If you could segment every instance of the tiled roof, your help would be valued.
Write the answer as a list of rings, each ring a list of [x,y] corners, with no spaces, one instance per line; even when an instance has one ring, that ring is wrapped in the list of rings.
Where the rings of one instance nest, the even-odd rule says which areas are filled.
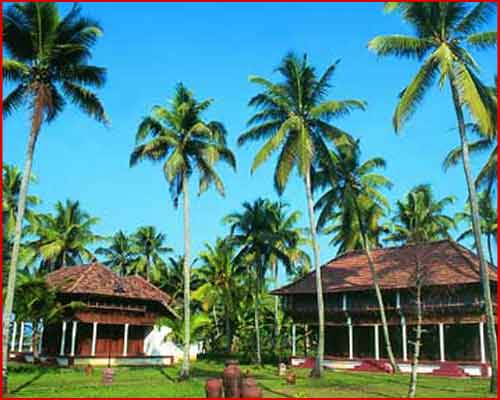
[[[61,268],[47,275],[47,282],[49,286],[54,287],[61,293],[72,294],[90,294],[131,299],[137,299],[158,302],[171,311],[172,298],[168,295],[138,275],[133,276],[121,277],[101,264],[96,263],[86,265],[66,267]]]
[[[386,289],[410,287],[414,286],[415,269],[415,257],[417,254],[426,275],[426,285],[448,285],[474,283],[480,282],[479,267],[479,259],[475,254],[466,248],[450,240],[445,240],[436,242],[395,247],[372,249],[372,254],[380,287]],[[368,289],[372,287],[373,283],[372,277],[365,253],[361,251],[352,251],[339,256],[325,264],[321,268],[323,291],[328,293]],[[280,295],[306,293],[314,293],[316,288],[314,271],[304,277],[271,293]],[[489,276],[492,281],[497,281],[497,271],[489,264]]]

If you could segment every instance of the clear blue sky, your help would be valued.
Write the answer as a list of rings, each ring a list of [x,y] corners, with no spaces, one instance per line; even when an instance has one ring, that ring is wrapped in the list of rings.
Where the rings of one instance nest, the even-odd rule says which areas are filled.
[[[447,152],[459,143],[449,91],[432,90],[401,136],[395,135],[390,122],[398,94],[416,71],[416,62],[379,59],[367,50],[367,41],[379,34],[410,32],[396,15],[383,15],[381,3],[336,3],[288,4],[238,3],[232,4],[82,3],[83,12],[101,21],[105,33],[96,46],[93,64],[108,67],[108,83],[99,93],[112,121],[111,128],[105,128],[70,106],[58,120],[42,129],[34,162],[34,172],[40,180],[30,191],[43,199],[42,211],[50,211],[57,200],[78,199],[84,209],[102,219],[96,230],[101,234],[109,235],[120,229],[131,232],[141,225],[151,224],[167,234],[167,241],[178,253],[182,252],[182,209],[174,210],[160,166],[145,163],[130,170],[128,163],[138,122],[156,104],[163,104],[171,97],[175,83],[182,81],[201,99],[211,97],[216,101],[206,117],[223,121],[229,131],[229,142],[237,155],[238,171],[234,173],[225,167],[220,169],[227,191],[226,198],[221,198],[212,190],[200,197],[192,196],[191,230],[193,254],[197,253],[206,241],[212,242],[227,229],[220,223],[223,216],[240,208],[241,202],[262,196],[277,199],[272,183],[273,159],[251,176],[249,169],[258,145],[237,149],[236,141],[252,111],[246,104],[257,89],[247,82],[252,73],[273,79],[273,69],[287,51],[307,52],[311,62],[321,71],[339,57],[341,62],[333,81],[332,98],[359,98],[367,101],[369,108],[337,122],[339,126],[361,140],[364,157],[383,156],[389,164],[385,172],[396,184],[388,196],[393,203],[416,184],[431,183],[438,197],[453,194],[459,198],[453,212],[463,207],[467,190],[461,167],[444,173],[440,165]],[[29,127],[28,112],[20,111],[4,122],[4,161],[22,166]],[[282,199],[303,212],[303,225],[307,225],[304,190],[300,179],[293,177]],[[496,70],[496,50],[475,54],[482,69],[482,78],[491,83]],[[328,237],[320,237],[321,257],[324,262],[335,255],[335,249],[328,246]],[[475,171],[483,160],[474,158]],[[66,11],[70,5],[62,4],[61,10]],[[197,191],[193,180],[191,192]]]

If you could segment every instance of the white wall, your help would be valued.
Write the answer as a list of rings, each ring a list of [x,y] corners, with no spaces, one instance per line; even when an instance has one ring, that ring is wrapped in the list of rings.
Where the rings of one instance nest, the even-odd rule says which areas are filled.
[[[144,353],[149,356],[173,356],[175,362],[183,358],[183,351],[182,347],[175,344],[170,340],[165,339],[171,330],[169,327],[164,327],[155,326],[146,331],[146,336],[144,342]],[[201,349],[200,344],[191,344],[190,349],[190,359],[196,359]]]

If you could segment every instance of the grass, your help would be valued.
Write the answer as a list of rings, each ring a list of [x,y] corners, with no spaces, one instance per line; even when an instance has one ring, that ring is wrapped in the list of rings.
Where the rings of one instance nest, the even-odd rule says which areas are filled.
[[[9,397],[168,397],[205,397],[204,386],[206,378],[219,376],[223,369],[223,364],[209,361],[199,361],[192,365],[192,380],[178,383],[177,378],[179,370],[178,366],[162,368],[150,367],[136,368],[116,367],[113,385],[108,387],[102,384],[102,369],[95,369],[92,376],[86,376],[82,369],[48,368],[12,364],[9,370]],[[252,366],[242,366],[243,371],[250,370],[263,390],[264,397],[351,397],[355,398],[370,397],[405,397],[407,391],[408,375],[394,375],[354,372],[328,371],[322,379],[314,379],[308,378],[309,369],[295,369],[298,382],[294,385],[289,385],[276,375],[277,367],[267,366],[260,368]],[[488,380],[481,378],[448,378],[420,376],[417,392],[418,397],[488,397]]]

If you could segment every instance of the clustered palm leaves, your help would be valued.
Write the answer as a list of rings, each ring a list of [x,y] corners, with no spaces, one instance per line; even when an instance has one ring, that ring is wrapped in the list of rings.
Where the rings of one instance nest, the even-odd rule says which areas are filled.
[[[166,269],[166,264],[162,257],[166,254],[174,250],[165,245],[166,235],[158,232],[154,226],[143,226],[138,228],[134,234],[129,236],[122,231],[118,231],[111,239],[111,245],[107,247],[101,247],[96,250],[96,254],[102,255],[106,257],[104,264],[109,266],[121,275],[138,274],[144,276],[146,280],[155,282],[159,281],[162,271]]]
[[[328,158],[324,159],[321,166],[316,172],[313,178],[313,186],[316,191],[325,190],[318,199],[315,205],[315,210],[319,212],[318,226],[326,235],[333,235],[330,243],[337,247],[339,255],[351,250],[363,249],[362,231],[357,214],[357,206],[361,209],[366,238],[371,247],[379,247],[381,242],[380,238],[384,231],[381,220],[387,214],[389,207],[388,201],[380,191],[382,189],[390,189],[392,185],[389,179],[374,170],[385,168],[386,164],[385,160],[379,157],[373,158],[361,163],[359,144],[338,146],[338,152],[330,151]]]
[[[478,124],[470,123],[466,125],[468,131],[475,134],[479,139],[469,144],[469,150],[470,154],[479,154],[489,150],[490,152],[487,160],[477,175],[475,182],[477,189],[485,189],[487,193],[491,193],[496,185],[497,179],[497,125],[495,121],[494,126],[494,133],[492,134],[482,131]],[[447,156],[443,164],[445,169],[458,164],[463,156],[461,147],[455,147]],[[489,106],[493,107],[491,111],[492,117],[496,120],[497,110],[497,79],[495,76],[495,83],[494,87],[487,88],[492,100]]]
[[[95,260],[95,255],[88,247],[102,240],[102,237],[94,233],[93,228],[100,221],[81,209],[78,201],[66,200],[65,204],[58,201],[55,206],[55,214],[39,214],[32,218],[30,225],[27,229],[29,233],[35,235],[36,239],[28,242],[28,246],[34,250],[34,256],[41,259],[40,269],[44,271],[49,272],[62,267],[76,265]]]
[[[410,191],[403,200],[397,201],[395,215],[393,219],[390,231],[391,233],[386,238],[386,240],[398,243],[418,243],[429,242],[447,238],[451,238],[450,231],[456,228],[456,223],[454,219],[445,213],[445,208],[455,202],[455,196],[447,196],[439,200],[435,199],[434,194],[430,185],[419,185]]]
[[[279,194],[283,193],[292,171],[296,170],[304,182],[307,200],[316,282],[319,332],[318,349],[316,360],[315,375],[321,376],[323,368],[324,342],[324,307],[320,266],[319,248],[316,238],[316,225],[314,215],[311,184],[311,169],[315,167],[320,157],[328,154],[328,144],[346,143],[351,140],[350,135],[331,123],[333,120],[348,115],[354,110],[362,110],[366,107],[363,101],[353,99],[343,100],[331,100],[327,97],[338,61],[329,66],[322,75],[318,75],[314,67],[310,65],[306,55],[300,57],[292,52],[285,56],[276,70],[282,79],[277,83],[255,76],[250,77],[250,81],[260,86],[263,90],[250,100],[249,105],[258,110],[247,123],[252,127],[239,137],[238,142],[241,146],[252,141],[266,141],[256,155],[251,168],[253,172],[275,152],[279,151],[274,176],[274,185]]]
[[[487,246],[490,263],[494,267],[493,247],[493,243],[497,244],[498,216],[497,211],[493,204],[491,197],[487,191],[479,193],[479,207],[481,227],[481,231],[486,237]],[[473,232],[471,225],[472,215],[471,217],[470,207],[466,207],[466,210],[457,214],[457,218],[458,222],[467,222],[467,228],[458,236],[457,241],[461,241],[473,237]]]

